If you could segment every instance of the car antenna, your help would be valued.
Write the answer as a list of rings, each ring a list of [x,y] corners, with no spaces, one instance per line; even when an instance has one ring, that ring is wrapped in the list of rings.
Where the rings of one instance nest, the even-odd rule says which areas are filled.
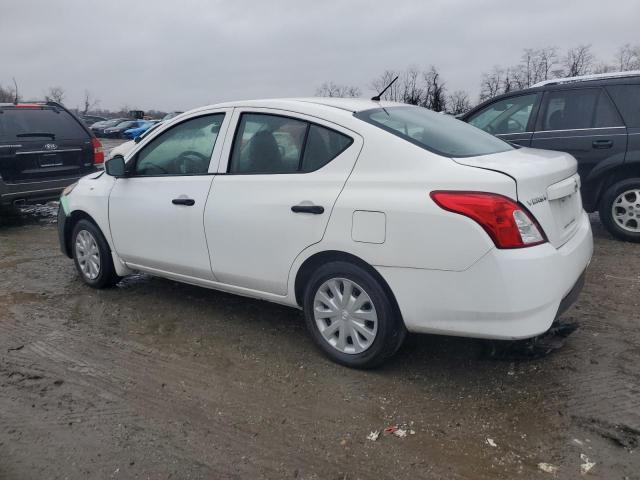
[[[381,100],[381,96],[388,90],[399,77],[397,75],[379,94],[371,98],[372,101],[379,101]]]

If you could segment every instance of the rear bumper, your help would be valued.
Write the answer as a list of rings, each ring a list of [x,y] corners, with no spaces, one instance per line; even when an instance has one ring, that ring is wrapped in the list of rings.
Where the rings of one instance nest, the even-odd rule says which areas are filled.
[[[559,249],[547,244],[524,249],[508,250],[493,249],[467,270],[459,272],[387,267],[376,267],[388,283],[396,298],[408,331],[497,339],[519,339],[533,337],[548,330],[556,317],[562,313],[576,300],[584,283],[584,273],[590,261],[593,250],[592,234],[588,216],[584,212],[577,233]]]
[[[81,174],[81,175],[52,180],[41,181],[20,183],[6,183],[0,179],[0,204],[4,205],[8,205],[16,203],[39,203],[57,199],[64,188],[77,181],[84,176],[92,172],[88,171]]]

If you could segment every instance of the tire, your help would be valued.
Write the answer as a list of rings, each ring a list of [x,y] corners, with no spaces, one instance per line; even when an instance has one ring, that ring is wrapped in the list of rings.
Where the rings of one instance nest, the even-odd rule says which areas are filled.
[[[304,313],[307,326],[315,343],[331,360],[348,367],[365,369],[377,366],[393,355],[400,347],[406,335],[406,329],[399,313],[389,294],[377,279],[365,269],[354,264],[342,261],[335,261],[324,264],[315,271],[306,286],[304,296]],[[344,298],[345,291],[352,293]]]
[[[600,219],[608,231],[615,237],[622,240],[631,242],[640,243],[640,178],[631,178],[615,183],[607,188],[602,197],[600,202],[599,209]]]
[[[71,247],[74,263],[79,274],[84,283],[93,288],[100,289],[112,287],[122,279],[116,274],[111,254],[111,250],[101,231],[95,224],[88,220],[82,219],[76,223],[73,229],[71,240]]]

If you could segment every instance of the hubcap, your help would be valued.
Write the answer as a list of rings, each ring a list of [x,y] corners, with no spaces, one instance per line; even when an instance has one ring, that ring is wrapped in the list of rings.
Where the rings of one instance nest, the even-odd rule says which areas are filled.
[[[333,278],[323,283],[318,289],[314,298],[314,316],[317,327],[325,341],[338,351],[347,354],[357,354],[369,349],[376,337],[378,325],[378,318],[372,300],[362,287],[348,279],[340,278]]]
[[[640,233],[640,189],[632,189],[624,192],[617,197],[612,206],[612,216],[617,225],[624,230],[635,233]]]
[[[76,237],[75,246],[76,257],[82,273],[87,279],[92,280],[96,279],[100,272],[100,256],[97,243],[93,235],[88,230],[81,230]]]

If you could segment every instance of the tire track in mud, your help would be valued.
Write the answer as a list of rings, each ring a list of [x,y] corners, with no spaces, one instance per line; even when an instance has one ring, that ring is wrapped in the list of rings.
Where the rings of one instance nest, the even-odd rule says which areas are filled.
[[[181,419],[189,419],[190,436],[208,437],[207,431],[215,430],[215,438],[219,439],[216,458],[211,458],[210,449],[192,445],[187,458],[199,459],[212,467],[219,467],[220,458],[238,457],[244,450],[246,457],[260,458],[264,456],[286,462],[287,468],[338,475],[344,473],[344,469],[335,466],[331,460],[319,455],[322,445],[310,446],[313,454],[291,459],[290,453],[299,449],[309,441],[314,444],[313,433],[306,435],[294,426],[288,434],[282,427],[282,418],[299,419],[318,417],[330,419],[332,410],[345,407],[341,405],[315,406],[312,412],[308,407],[287,401],[280,407],[268,407],[263,398],[277,396],[278,391],[266,382],[254,386],[234,380],[234,368],[230,369],[223,375],[212,373],[207,366],[186,360],[177,355],[168,356],[138,343],[91,335],[89,343],[82,333],[73,331],[57,331],[27,345],[12,361],[12,368],[26,371],[35,364],[40,366],[39,375],[64,378],[66,382],[93,393],[95,405],[83,412],[70,412],[44,420],[57,425],[82,422],[91,424],[112,419],[124,424],[137,425],[142,429],[150,416],[159,421],[180,423]],[[274,441],[268,441],[268,455],[264,450],[264,443],[254,440],[260,430],[251,427],[256,422],[264,427],[265,422],[273,427]],[[376,470],[359,464],[357,473],[365,478],[376,476]],[[312,430],[314,426],[312,421],[293,423]],[[216,412],[232,411],[234,419]],[[233,399],[242,397],[244,401],[240,405]],[[247,419],[246,423],[236,420],[240,417]],[[46,361],[46,369],[41,368]],[[260,412],[256,419],[255,412]]]

